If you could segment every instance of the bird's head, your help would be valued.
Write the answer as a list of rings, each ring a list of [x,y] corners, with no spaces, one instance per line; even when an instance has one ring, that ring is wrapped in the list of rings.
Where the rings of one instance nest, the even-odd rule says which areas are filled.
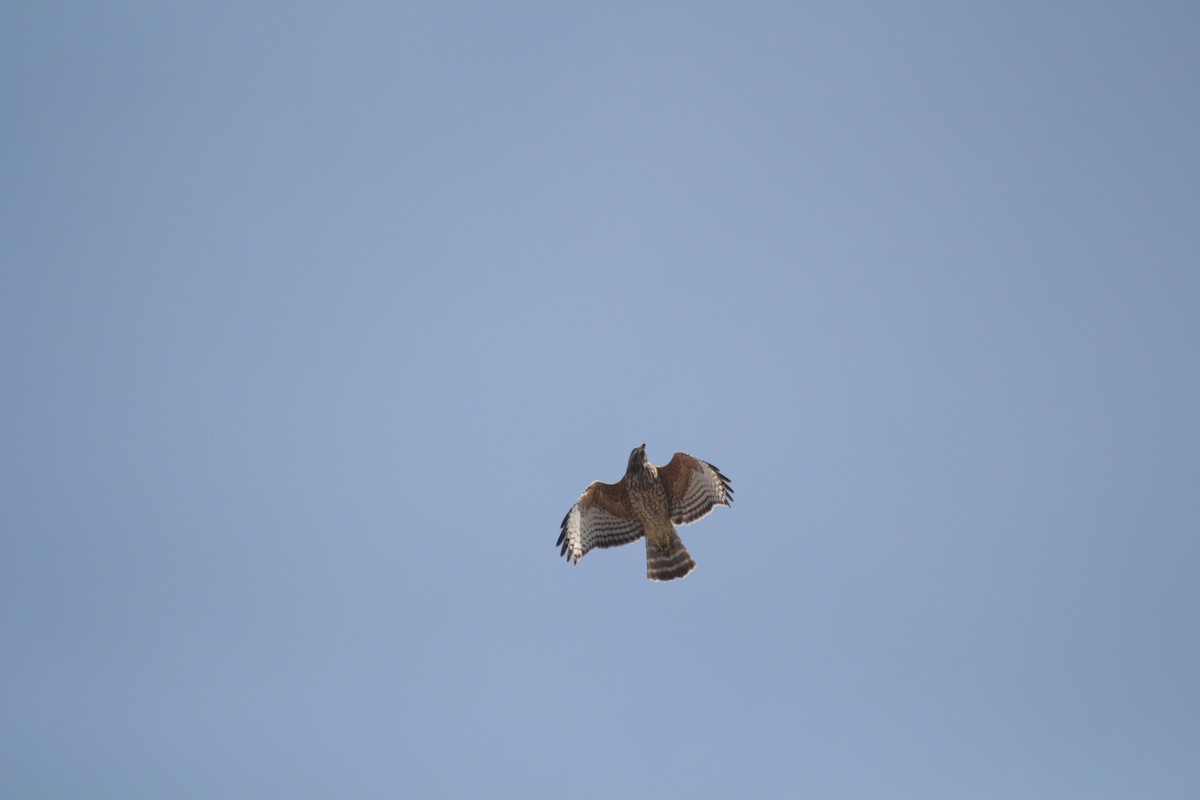
[[[647,460],[645,452],[646,445],[643,443],[633,449],[630,455],[628,464],[627,471],[631,471],[640,468]]]

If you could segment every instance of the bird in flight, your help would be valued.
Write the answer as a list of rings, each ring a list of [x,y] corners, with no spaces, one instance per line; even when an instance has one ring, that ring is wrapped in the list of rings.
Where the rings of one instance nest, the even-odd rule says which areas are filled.
[[[667,581],[684,577],[696,567],[695,562],[684,546],[674,526],[693,522],[705,516],[717,505],[730,505],[733,499],[729,480],[713,465],[678,451],[666,465],[656,466],[648,462],[643,443],[631,451],[625,476],[614,485],[597,481],[590,484],[563,519],[557,544],[568,561],[576,563],[592,548],[607,548],[633,542],[644,536],[646,540],[647,578],[654,581]]]

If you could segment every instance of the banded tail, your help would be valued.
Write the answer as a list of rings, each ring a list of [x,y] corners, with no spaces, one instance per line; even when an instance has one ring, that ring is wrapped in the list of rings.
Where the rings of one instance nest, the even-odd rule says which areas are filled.
[[[656,540],[659,536],[646,535],[647,569],[647,577],[654,581],[668,581],[684,577],[694,569],[696,565],[677,533],[672,525],[663,547]]]

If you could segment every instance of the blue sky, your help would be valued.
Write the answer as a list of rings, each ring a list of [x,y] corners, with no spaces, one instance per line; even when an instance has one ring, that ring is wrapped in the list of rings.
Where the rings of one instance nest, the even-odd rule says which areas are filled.
[[[10,4],[0,11],[0,405],[0,786],[9,797],[633,797],[1194,798],[1200,790],[1200,353],[1200,12],[1187,4],[359,4]],[[681,532],[699,568],[683,582],[647,583],[642,546],[595,552],[568,568],[554,546],[560,519],[590,480],[618,480],[630,449],[643,441],[656,464],[680,449],[721,466],[738,501]]]

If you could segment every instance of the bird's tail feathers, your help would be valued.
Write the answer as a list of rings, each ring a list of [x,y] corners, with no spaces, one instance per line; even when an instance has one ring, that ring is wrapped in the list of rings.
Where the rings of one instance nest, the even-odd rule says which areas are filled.
[[[694,569],[696,564],[684,546],[678,533],[672,528],[664,546],[659,544],[659,537],[646,535],[647,559],[647,577],[654,581],[668,581],[684,577]]]

